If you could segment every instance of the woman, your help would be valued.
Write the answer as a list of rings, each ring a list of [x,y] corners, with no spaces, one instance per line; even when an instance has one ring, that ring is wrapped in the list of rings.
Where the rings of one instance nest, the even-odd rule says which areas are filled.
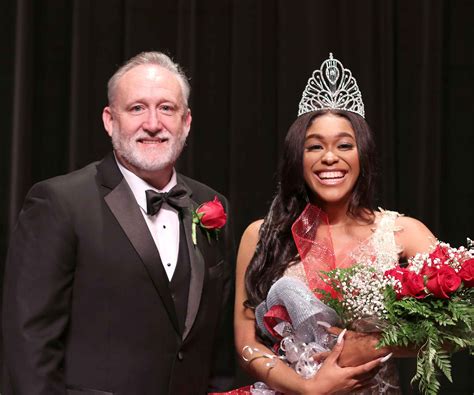
[[[372,200],[374,195],[374,144],[370,130],[364,118],[363,102],[355,78],[331,55],[309,80],[299,107],[299,116],[290,128],[285,140],[283,157],[279,172],[279,184],[276,196],[265,219],[252,223],[243,234],[237,259],[235,317],[235,341],[237,352],[241,354],[250,348],[272,353],[263,344],[256,330],[254,308],[265,299],[272,284],[283,276],[296,277],[313,289],[324,287],[318,274],[321,269],[327,270],[337,267],[347,267],[363,260],[378,258],[393,265],[419,252],[428,252],[435,241],[435,237],[422,223],[412,218],[401,216],[394,212],[373,210]],[[314,378],[307,380],[300,377],[281,360],[270,369],[265,358],[257,358],[244,365],[249,372],[275,389],[285,393],[306,394],[331,393],[342,390],[353,390],[366,385],[371,377],[367,370],[378,365],[381,357],[393,351],[396,356],[403,356],[402,350],[375,349],[378,340],[376,336],[348,331],[342,353],[339,345]],[[385,374],[378,387],[372,387],[371,392],[397,393],[396,376],[392,368],[384,368]],[[316,243],[318,253],[302,255],[302,241],[295,229],[303,229],[306,235],[312,235],[308,243]],[[361,372],[347,370],[339,366],[355,366],[372,361],[358,368]],[[331,328],[330,332],[339,334],[338,328]]]

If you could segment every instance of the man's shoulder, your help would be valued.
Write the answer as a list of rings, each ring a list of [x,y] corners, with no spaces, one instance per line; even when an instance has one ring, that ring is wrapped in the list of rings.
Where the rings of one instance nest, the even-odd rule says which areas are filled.
[[[96,179],[97,169],[98,162],[94,162],[82,168],[66,174],[57,176],[40,181],[36,183],[31,187],[26,196],[23,205],[22,212],[29,211],[32,207],[42,207],[42,204],[53,205],[50,207],[61,207],[64,212],[74,207],[80,207],[85,204],[89,204],[95,196],[98,196],[98,191]]]
[[[98,195],[98,191],[102,183],[98,175],[100,172],[99,168],[101,161],[95,161],[81,168],[68,173],[43,180],[36,183],[30,188],[26,196],[25,203],[31,203],[31,199],[38,198],[52,199],[52,201],[63,202],[63,204],[70,204],[76,206],[78,202],[91,199]]]
[[[73,187],[75,186],[80,187],[94,179],[97,173],[97,165],[101,162],[92,162],[84,167],[62,175],[60,175],[40,181],[33,186],[33,188],[42,186],[47,187],[54,189],[61,188]]]

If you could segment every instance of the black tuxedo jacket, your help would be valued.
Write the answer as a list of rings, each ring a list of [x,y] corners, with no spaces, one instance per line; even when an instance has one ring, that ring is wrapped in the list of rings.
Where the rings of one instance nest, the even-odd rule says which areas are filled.
[[[231,327],[221,325],[224,317],[231,308],[229,298],[233,268],[233,246],[228,222],[217,239],[208,240],[201,228],[197,228],[197,246],[191,240],[191,210],[184,210],[182,217],[191,270],[189,294],[184,331],[180,332],[168,280],[152,237],[132,193],[119,170],[112,154],[99,163],[95,163],[75,172],[38,183],[30,190],[11,239],[5,272],[3,325],[6,374],[10,385],[4,394],[27,395],[93,395],[118,394],[122,395],[203,394],[216,373],[226,374],[227,367],[231,368],[233,351]],[[208,187],[179,174],[178,179],[189,191],[194,208],[217,195],[228,211],[227,199]],[[222,350],[230,359],[219,355]]]

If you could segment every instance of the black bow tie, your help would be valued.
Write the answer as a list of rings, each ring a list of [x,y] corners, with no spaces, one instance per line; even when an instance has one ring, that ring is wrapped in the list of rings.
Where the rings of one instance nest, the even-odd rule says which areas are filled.
[[[180,211],[182,208],[189,207],[189,197],[187,191],[183,186],[178,184],[172,188],[169,192],[160,193],[153,190],[146,190],[147,210],[147,215],[155,215],[160,209],[163,203],[166,203],[177,210]]]

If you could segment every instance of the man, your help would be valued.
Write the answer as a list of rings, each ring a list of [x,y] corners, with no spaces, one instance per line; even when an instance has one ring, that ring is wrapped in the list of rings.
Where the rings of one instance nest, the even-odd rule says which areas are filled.
[[[228,212],[227,199],[210,188],[175,172],[174,165],[182,150],[191,125],[191,113],[187,105],[190,89],[185,75],[166,55],[156,52],[140,53],[131,59],[114,74],[108,84],[109,105],[103,111],[103,123],[112,140],[114,151],[104,159],[75,172],[38,183],[30,190],[12,237],[6,266],[4,308],[5,363],[11,388],[4,393],[17,395],[92,394],[149,395],[168,394],[204,394],[215,383],[220,383],[232,364],[220,352],[231,356],[232,345],[222,341],[232,339],[231,330],[223,327],[229,304],[233,245],[228,224],[224,225],[216,238],[217,229],[207,229],[193,222],[193,210],[216,197]],[[212,204],[220,211],[220,227],[226,218],[217,202]]]

